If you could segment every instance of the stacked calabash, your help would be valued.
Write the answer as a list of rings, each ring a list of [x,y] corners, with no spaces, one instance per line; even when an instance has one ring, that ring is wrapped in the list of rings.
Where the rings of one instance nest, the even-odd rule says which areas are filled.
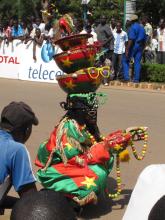
[[[92,35],[90,34],[79,34],[75,35],[71,35],[66,37],[61,38],[54,43],[60,47],[64,51],[54,56],[55,61],[60,69],[66,74],[62,76],[57,77],[58,82],[60,86],[65,92],[70,93],[80,93],[95,92],[101,83],[102,79],[102,77],[101,70],[94,67],[96,53],[98,52],[98,46],[97,48],[95,44],[91,44],[93,45],[88,44],[88,38],[92,37]]]

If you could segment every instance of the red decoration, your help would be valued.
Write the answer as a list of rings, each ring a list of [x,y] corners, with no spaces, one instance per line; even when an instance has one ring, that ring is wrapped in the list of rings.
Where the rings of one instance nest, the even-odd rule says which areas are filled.
[[[88,38],[92,37],[92,35],[90,34],[75,34],[77,35],[72,35],[65,37],[62,38],[56,41],[55,40],[55,44],[59,46],[63,51],[66,51],[72,49],[76,47],[78,47],[82,45],[86,45],[87,43]]]

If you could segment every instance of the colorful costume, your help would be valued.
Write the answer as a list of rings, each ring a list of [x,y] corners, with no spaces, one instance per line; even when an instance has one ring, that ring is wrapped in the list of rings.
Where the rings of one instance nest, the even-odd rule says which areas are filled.
[[[61,191],[70,196],[77,202],[81,205],[85,204],[92,200],[94,201],[98,199],[96,195],[100,191],[104,191],[106,186],[106,180],[113,166],[114,157],[106,150],[104,146],[104,142],[96,142],[95,138],[90,133],[85,125],[81,125],[75,120],[68,117],[65,117],[54,130],[51,135],[49,141],[41,145],[38,153],[38,157],[35,164],[42,168],[37,172],[39,180],[45,188],[52,189],[56,191]],[[49,167],[49,161],[51,165]]]

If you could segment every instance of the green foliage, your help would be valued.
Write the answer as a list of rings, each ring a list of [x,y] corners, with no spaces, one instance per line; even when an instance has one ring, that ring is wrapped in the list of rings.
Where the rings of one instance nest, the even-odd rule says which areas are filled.
[[[157,25],[161,17],[162,18],[163,18],[165,13],[165,0],[137,0],[137,4],[138,14],[140,15],[144,14],[144,15],[149,17],[151,21],[154,25]]]
[[[165,65],[159,64],[143,64],[142,67],[142,81],[147,81],[154,82],[165,83]]]
[[[12,0],[8,1],[4,0],[0,0],[0,17],[9,19],[12,16],[16,15],[20,18],[26,18],[31,16],[32,15],[36,16],[37,15],[41,15],[40,11],[41,9],[41,0]],[[93,21],[94,20],[99,19],[102,14],[106,15],[109,21],[111,17],[114,17],[118,19],[122,18],[123,14],[123,0],[91,0],[88,5],[88,9],[92,14]],[[83,18],[83,8],[81,4],[81,0],[54,0],[55,5],[56,4],[60,14],[71,13],[72,13],[76,16],[74,17]]]
[[[12,0],[8,1],[4,0],[0,0],[0,19],[2,19],[2,20],[11,18],[13,16],[17,16],[19,18],[24,18],[24,19],[33,15],[35,16],[39,16],[41,7],[40,0]]]

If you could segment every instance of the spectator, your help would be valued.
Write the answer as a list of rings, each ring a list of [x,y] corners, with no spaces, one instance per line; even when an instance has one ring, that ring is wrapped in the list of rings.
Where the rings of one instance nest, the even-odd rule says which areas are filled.
[[[111,18],[110,24],[110,28],[113,34],[114,31],[116,31],[116,22],[114,18]]]
[[[143,60],[144,62],[148,62],[151,63],[153,59],[153,55],[151,51],[151,44],[153,33],[153,29],[151,24],[149,23],[148,18],[149,17],[144,16],[141,21],[143,26],[145,30],[146,36],[146,45],[143,55]]]
[[[4,25],[4,30],[5,38],[6,38],[8,42],[12,40],[12,31],[13,23],[13,19],[10,19],[9,23],[7,20]]]
[[[157,31],[158,47],[157,58],[157,62],[160,64],[165,64],[165,23],[164,19],[161,19],[159,23],[159,27]]]
[[[38,28],[36,28],[35,31],[35,35],[33,41],[33,57],[34,61],[37,61],[36,54],[36,46],[38,45],[40,48],[42,45],[44,40],[44,36],[41,34],[41,30]]]
[[[35,34],[35,32],[36,28],[40,28],[42,34],[45,34],[45,23],[41,22],[41,20],[38,16],[35,20],[35,23],[33,23],[33,28],[30,34],[30,37],[33,38],[34,38]]]
[[[132,23],[129,29],[128,36],[128,43],[126,47],[125,56],[124,54],[122,62],[123,68],[124,82],[126,82],[130,81],[129,70],[129,64],[132,58],[133,60],[134,58],[134,71],[133,82],[135,83],[139,83],[140,79],[141,65],[142,54],[145,47],[146,37],[144,27],[141,26],[138,21],[138,16],[136,15],[132,15],[131,19]]]
[[[117,22],[116,26],[116,30],[113,32],[114,38],[114,51],[112,59],[112,63],[114,71],[114,79],[120,79],[122,78],[121,73],[122,57],[125,52],[125,45],[128,40],[128,37],[126,32],[122,30],[122,24],[121,22]]]
[[[25,196],[18,201],[14,207],[12,211],[10,220],[76,220],[76,217],[74,212],[69,203],[63,195],[63,194],[49,190],[44,190],[39,192],[33,193],[28,194],[30,195]]]
[[[151,49],[153,56],[152,63],[156,63],[157,54],[158,46],[157,35],[157,31],[156,29],[153,33],[153,36],[151,42]]]
[[[149,23],[149,21],[148,17],[144,16],[142,19],[142,25],[143,25],[147,36],[145,37],[147,37],[146,42],[147,45],[150,45],[152,39],[153,31],[152,25]]]
[[[17,19],[16,18],[13,22],[13,26],[11,30],[12,30],[12,31],[11,35],[13,39],[22,39],[22,38],[25,34],[21,25],[19,24]]]
[[[102,45],[102,50],[103,50],[105,54],[103,62],[106,60],[107,59],[112,60],[113,51],[114,47],[114,39],[113,34],[108,24],[107,25],[107,20],[105,16],[103,16],[105,15],[101,16],[100,24],[97,26],[96,31],[98,40]],[[106,76],[106,78],[104,78],[104,82],[102,83],[107,86],[109,82],[109,80]],[[105,63],[101,63],[103,64]]]
[[[96,32],[93,31],[91,25],[89,24],[87,24],[85,30],[84,30],[80,32],[81,34],[85,33],[92,34],[92,37],[89,38],[88,41],[89,44],[93,44],[99,40],[97,40],[97,36]]]
[[[15,189],[21,198],[25,194],[31,191],[36,191],[35,181],[36,181],[32,171],[31,164],[29,159],[29,155],[24,144],[30,136],[32,131],[32,125],[38,125],[38,120],[32,110],[28,105],[23,102],[12,102],[2,110],[1,116],[0,129],[0,184],[5,185],[5,180],[9,175],[11,179],[11,185],[13,185]],[[1,199],[0,204],[0,208],[9,208],[7,202],[7,197],[4,192],[4,196]]]
[[[0,41],[4,39],[5,36],[3,26],[0,22]]]
[[[126,20],[126,21],[125,27],[127,34],[131,25],[131,21],[130,20]]]

